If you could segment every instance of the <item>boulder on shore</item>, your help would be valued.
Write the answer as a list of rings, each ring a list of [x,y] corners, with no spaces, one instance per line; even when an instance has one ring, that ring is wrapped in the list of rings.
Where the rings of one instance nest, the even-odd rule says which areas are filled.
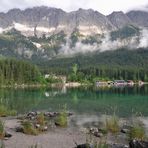
[[[131,140],[129,144],[130,148],[148,148],[148,141],[137,140],[133,139],[135,140]]]

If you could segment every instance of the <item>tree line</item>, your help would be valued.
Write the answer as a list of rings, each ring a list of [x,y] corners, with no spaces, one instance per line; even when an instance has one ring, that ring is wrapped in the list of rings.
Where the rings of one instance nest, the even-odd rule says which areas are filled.
[[[20,61],[13,59],[1,59],[0,62],[0,85],[4,85],[21,84],[25,84],[36,83],[40,82],[41,78],[41,74],[38,68],[35,66],[29,63],[24,61]]]
[[[75,57],[60,58],[49,60],[51,61],[45,64],[44,62],[44,65],[46,66],[40,65],[42,67],[43,71],[49,72],[66,75],[69,76],[71,74],[70,79],[75,81],[83,79],[88,80],[92,80],[96,77],[98,77],[104,79],[114,80],[114,79],[135,80],[139,80],[148,81],[148,50],[147,48],[143,49],[139,49],[130,50],[124,49],[119,49],[115,51],[108,51],[100,53],[92,53],[73,56]],[[74,64],[77,64],[78,68],[77,76],[73,73],[72,72],[72,68]]]

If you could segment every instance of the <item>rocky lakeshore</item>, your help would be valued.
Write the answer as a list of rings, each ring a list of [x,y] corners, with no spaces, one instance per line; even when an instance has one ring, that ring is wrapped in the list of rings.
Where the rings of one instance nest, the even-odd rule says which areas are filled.
[[[145,130],[141,127],[147,128],[145,123],[147,123],[145,119],[143,124],[139,119],[137,125],[137,121],[131,125],[131,121],[123,120],[123,119],[119,121],[115,116],[106,118],[106,125],[101,121],[96,122],[97,124],[88,123],[82,126],[81,127],[77,125],[73,126],[73,123],[76,115],[70,112],[66,112],[66,118],[64,118],[64,113],[58,112],[29,112],[27,114],[15,117],[1,117],[2,122],[3,120],[5,133],[1,141],[2,145],[7,148],[27,148],[31,147],[44,148],[147,148],[148,144]]]

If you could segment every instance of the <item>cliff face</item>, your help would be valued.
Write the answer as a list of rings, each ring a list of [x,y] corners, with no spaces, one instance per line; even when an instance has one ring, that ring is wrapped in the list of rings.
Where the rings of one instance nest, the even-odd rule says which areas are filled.
[[[118,12],[114,12],[106,17],[110,20],[110,21],[115,27],[119,28],[126,27],[124,26],[134,24],[129,18],[129,17],[121,11]]]
[[[141,27],[145,27],[148,28],[148,12],[144,11],[131,11],[127,13],[127,15],[133,23],[134,23]]]
[[[102,33],[109,31],[115,30],[119,25],[117,26],[110,21],[107,17],[100,13],[91,9],[88,10],[80,9],[78,11],[74,11],[69,13],[62,11],[64,10],[54,8],[44,7],[33,7],[35,8],[30,8],[25,10],[15,9],[10,10],[6,13],[0,13],[0,27],[4,30],[5,30],[9,27],[10,28],[14,27],[16,29],[27,35],[32,35],[37,34],[39,35],[44,33],[49,34],[54,32],[58,32],[62,30],[66,33],[71,33],[76,28],[85,35],[85,34]]]
[[[0,13],[0,55],[6,57],[15,57],[19,58],[30,59],[34,61],[45,60],[49,60],[54,57],[60,54],[64,54],[84,52],[102,51],[116,49],[123,47],[130,48],[148,47],[148,40],[145,36],[148,25],[148,12],[140,11],[131,11],[126,14],[122,12],[114,12],[110,15],[106,16],[98,12],[91,9],[86,10],[82,9],[68,13],[60,9],[47,7],[36,7],[23,10],[17,9],[13,9],[5,13]],[[144,30],[146,32],[141,32]]]

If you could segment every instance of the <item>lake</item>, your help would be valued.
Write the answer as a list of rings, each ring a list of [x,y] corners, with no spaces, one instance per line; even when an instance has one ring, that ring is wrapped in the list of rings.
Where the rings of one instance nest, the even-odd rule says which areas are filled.
[[[20,113],[24,113],[29,111],[40,110],[57,111],[62,108],[62,106],[66,104],[68,109],[69,110],[78,114],[96,115],[107,114],[112,114],[115,112],[121,117],[129,117],[136,114],[142,115],[146,117],[148,116],[148,85],[144,85],[140,87],[139,86],[129,87],[122,87],[98,88],[92,87],[86,88],[82,87],[78,88],[43,88],[37,89],[33,88],[27,89],[0,89],[0,104],[3,104],[9,107],[9,108],[17,110]]]

